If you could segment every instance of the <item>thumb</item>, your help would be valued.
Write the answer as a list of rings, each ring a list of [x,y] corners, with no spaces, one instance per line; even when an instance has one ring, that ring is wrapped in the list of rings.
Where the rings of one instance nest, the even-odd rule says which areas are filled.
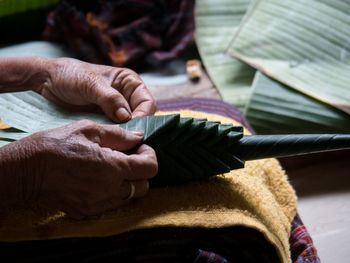
[[[115,125],[100,125],[99,132],[99,142],[98,142],[101,147],[104,147],[119,151],[127,151],[132,149],[142,144],[143,135],[142,132],[136,131],[129,131]]]
[[[131,110],[129,105],[125,98],[116,90],[107,84],[102,80],[96,81],[93,85],[92,90],[92,94],[91,94],[93,102],[101,107],[104,112],[109,118],[118,123],[125,122],[131,119]]]

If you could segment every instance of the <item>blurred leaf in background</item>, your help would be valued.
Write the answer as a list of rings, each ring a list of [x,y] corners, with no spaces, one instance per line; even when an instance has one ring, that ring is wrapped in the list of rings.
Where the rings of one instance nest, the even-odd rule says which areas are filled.
[[[281,133],[317,133],[321,132],[332,133],[350,133],[350,115],[331,106],[310,97],[271,79],[258,71],[255,76],[252,88],[252,95],[244,113],[250,123],[258,133],[262,134]]]
[[[350,15],[350,2],[341,0],[257,0],[248,13],[234,37],[228,52],[237,58],[258,69],[277,80],[307,95],[350,113]]]
[[[223,100],[238,107],[242,110],[250,95],[250,87],[254,76],[255,70],[251,67],[228,55],[225,52],[230,42],[250,4],[251,0],[219,0],[215,1],[209,0],[196,0],[196,43],[203,62],[210,77],[222,95]]]

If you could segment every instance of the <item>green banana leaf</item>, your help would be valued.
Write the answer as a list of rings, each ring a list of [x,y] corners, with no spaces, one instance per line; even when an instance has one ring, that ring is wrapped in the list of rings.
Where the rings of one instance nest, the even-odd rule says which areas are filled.
[[[204,119],[182,118],[178,115],[166,115],[162,116],[148,116],[134,119],[126,123],[117,125],[129,130],[138,130],[144,133],[144,143],[148,144],[155,150],[158,162],[158,175],[149,181],[152,186],[163,186],[184,183],[189,181],[202,179],[219,174],[227,173],[231,170],[243,168],[246,160],[285,156],[320,151],[350,148],[350,135],[323,134],[319,135],[299,135],[243,136],[243,128]],[[64,125],[80,119],[84,119],[92,116],[98,120],[98,116],[103,120],[103,115],[91,115],[86,113],[72,113],[73,118],[65,111],[50,102],[38,97],[39,95],[32,92],[24,92],[9,94],[0,94],[0,106],[2,102],[7,105],[0,107],[0,115],[11,128],[0,131],[0,137],[1,145],[30,135],[29,131],[33,132],[46,129],[45,125],[53,129],[56,125]],[[35,122],[35,126],[25,125],[17,120],[16,117],[22,117],[21,121],[26,123]],[[15,103],[12,108],[8,106]],[[39,119],[37,113],[41,114]]]
[[[350,80],[349,76],[350,68],[350,5],[348,1],[338,0],[282,0],[257,0],[236,32],[228,50],[231,55],[258,69],[267,75],[305,94],[338,108],[346,113],[350,113]]]
[[[251,67],[228,55],[225,52],[244,15],[247,10],[251,0],[220,0],[216,1],[208,0],[196,0],[196,15],[195,19],[196,25],[196,43],[202,60],[211,79],[222,95],[223,100],[241,109],[245,106],[250,94],[250,88],[254,75],[255,70]]]
[[[268,77],[262,73],[257,72],[255,76],[252,88],[252,94],[250,100],[245,109],[244,114],[252,126],[258,134],[293,133],[350,133],[350,116],[347,114],[333,107],[312,98],[286,86]]]
[[[65,110],[36,93],[32,91],[25,91],[27,92],[6,93],[0,94],[0,119],[7,124],[20,130],[26,132],[34,133],[43,130],[50,129],[62,126],[84,118],[94,121],[101,124],[112,124],[112,121],[105,116],[98,114],[91,113],[71,112]]]
[[[30,135],[31,133],[24,132],[17,129],[11,127],[11,128],[4,129],[0,129],[0,140],[4,139],[5,140],[13,141],[18,140]]]

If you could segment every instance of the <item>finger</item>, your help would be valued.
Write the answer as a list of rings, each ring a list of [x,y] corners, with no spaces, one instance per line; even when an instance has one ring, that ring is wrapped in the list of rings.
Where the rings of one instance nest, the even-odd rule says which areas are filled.
[[[125,179],[132,181],[136,180],[149,179],[155,176],[158,170],[158,165],[156,155],[154,150],[147,145],[143,144],[135,151],[135,153],[127,156],[127,160],[129,167],[129,173],[125,174]]]
[[[156,104],[150,92],[146,89],[136,89],[132,95],[131,96],[129,100],[132,110],[132,118],[135,118],[145,116],[153,115],[156,111]]]
[[[91,97],[94,103],[98,104],[109,118],[118,123],[127,121],[131,119],[131,110],[127,101],[120,92],[119,92],[105,83],[102,79],[94,81],[92,88],[91,87],[92,93]]]
[[[122,200],[126,200],[130,199],[130,197],[132,189],[131,184],[135,185],[134,186],[135,191],[131,198],[139,198],[145,196],[149,190],[149,185],[148,180],[137,180],[135,181],[124,181],[121,187],[122,187],[124,193],[123,196]]]
[[[102,113],[101,108],[95,104],[81,105],[76,105],[67,103],[60,99],[55,95],[48,89],[43,89],[41,93],[42,96],[58,105],[59,105],[68,110],[76,111],[91,112],[98,113]]]
[[[137,181],[124,181],[121,186],[121,190],[119,194],[116,190],[116,195],[105,200],[99,201],[93,205],[90,209],[85,210],[83,214],[76,211],[70,211],[70,215],[75,218],[82,218],[83,215],[95,215],[100,214],[107,211],[111,211],[116,209],[122,205],[127,204],[130,200],[134,198],[139,198],[144,196],[148,193],[149,189],[149,184],[147,180],[141,180]],[[131,182],[134,186],[135,191],[131,199],[130,197],[131,187]]]
[[[127,151],[132,149],[136,147],[142,143],[143,136],[142,132],[136,131],[129,131],[115,125],[99,125],[98,130],[99,135],[98,138],[92,136],[91,140],[96,140],[95,142],[99,144],[102,147],[111,148],[109,149],[120,151]]]
[[[125,98],[128,102],[131,108],[132,112],[132,117],[140,117],[149,115],[153,115],[156,110],[156,104],[154,99],[152,95],[142,80],[138,75],[138,74],[131,70],[127,69],[123,69],[117,76],[113,82],[112,86],[116,88]]]

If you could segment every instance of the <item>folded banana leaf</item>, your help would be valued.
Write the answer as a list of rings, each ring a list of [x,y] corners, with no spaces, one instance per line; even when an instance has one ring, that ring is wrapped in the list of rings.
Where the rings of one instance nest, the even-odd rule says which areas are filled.
[[[333,134],[266,135],[243,136],[243,128],[218,122],[208,121],[206,119],[182,118],[178,115],[166,115],[162,116],[148,116],[131,120],[129,122],[117,125],[128,130],[135,130],[142,131],[144,135],[144,142],[154,148],[158,159],[159,170],[157,176],[150,180],[151,186],[162,186],[183,183],[225,173],[235,169],[244,168],[244,161],[274,157],[278,157],[322,151],[350,148],[350,135]],[[58,127],[85,118],[90,118],[101,123],[111,123],[101,115],[86,113],[69,113],[34,93],[23,92],[12,94],[0,94],[0,116],[11,128],[0,130],[0,146],[25,137],[37,131]]]
[[[261,135],[243,136],[243,127],[208,121],[204,119],[182,118],[178,115],[166,115],[164,116],[150,116],[134,119],[119,126],[126,129],[142,131],[145,135],[144,142],[152,147],[157,155],[159,167],[158,175],[149,181],[152,186],[162,186],[183,183],[194,180],[202,179],[219,174],[223,174],[235,169],[244,168],[244,161],[294,155],[333,150],[350,148],[350,135],[344,134],[297,134],[275,135]]]
[[[268,77],[261,72],[257,72],[255,76],[252,88],[253,91],[249,102],[246,106],[244,114],[250,124],[258,134],[277,134],[310,133],[314,134],[321,133],[350,133],[350,115],[331,106],[314,99],[291,88],[279,82]]]
[[[195,40],[203,63],[211,79],[222,95],[223,100],[241,109],[243,109],[250,96],[252,82],[254,77],[255,69],[226,54],[227,49],[233,36],[239,27],[239,25],[249,7],[251,0],[196,0],[196,12],[195,16],[196,28],[196,35]]]
[[[350,66],[350,58],[349,54],[350,48],[349,34],[350,30],[350,1],[337,0],[256,0],[247,13],[239,28],[234,35],[228,51],[232,56],[258,69],[270,77],[313,98],[335,107],[350,115],[350,80],[349,76]]]

